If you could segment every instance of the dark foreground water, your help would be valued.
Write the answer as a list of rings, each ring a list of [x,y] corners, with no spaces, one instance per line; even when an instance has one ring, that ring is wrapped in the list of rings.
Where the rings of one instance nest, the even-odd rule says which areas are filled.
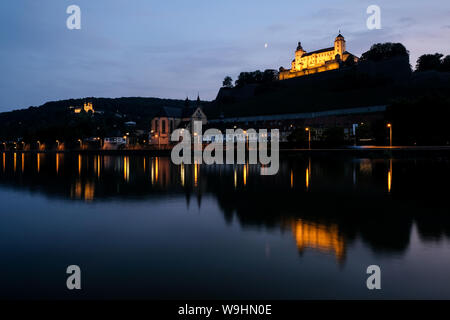
[[[446,159],[363,159],[337,156],[323,157],[288,157],[282,160],[278,176],[260,176],[258,166],[173,166],[168,158],[133,156],[128,157],[67,154],[0,154],[0,298],[173,298],[177,299],[214,298],[238,299],[373,298],[450,298],[450,211],[449,200],[450,162]],[[74,263],[82,269],[82,291],[66,290],[66,268]],[[373,263],[381,267],[381,290],[371,291],[366,288],[366,268]]]

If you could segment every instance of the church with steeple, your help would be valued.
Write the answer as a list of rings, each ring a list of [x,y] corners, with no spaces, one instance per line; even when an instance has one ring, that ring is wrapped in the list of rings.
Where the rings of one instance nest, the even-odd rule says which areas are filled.
[[[182,108],[176,107],[169,107],[165,106],[161,108],[154,118],[151,121],[151,130],[149,136],[149,141],[151,145],[156,145],[163,147],[170,145],[170,136],[175,129],[183,129],[188,130],[192,133],[194,121],[201,121],[204,126],[207,122],[207,118],[202,107],[200,98],[198,94],[197,100],[192,102],[187,97],[184,105]]]
[[[279,71],[279,79],[282,80],[332,70],[338,69],[345,64],[350,65],[358,62],[359,58],[346,51],[346,43],[345,39],[340,32],[335,39],[333,47],[326,48],[310,52],[304,50],[300,42],[299,42],[295,53],[295,57],[292,61],[291,65],[291,69],[284,69],[282,66]]]

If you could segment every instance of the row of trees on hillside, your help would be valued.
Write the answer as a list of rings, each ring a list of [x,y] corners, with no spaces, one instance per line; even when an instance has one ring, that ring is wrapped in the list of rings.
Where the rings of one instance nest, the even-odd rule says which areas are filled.
[[[433,71],[450,72],[450,55],[445,56],[439,53],[433,54],[425,54],[419,57],[417,61],[416,68],[416,72],[435,70]]]
[[[389,59],[394,57],[399,56],[409,57],[409,51],[405,48],[403,44],[399,43],[391,43],[378,43],[371,46],[370,50],[362,54],[360,60],[365,61],[363,60],[380,61],[385,59]]]
[[[386,59],[392,58],[398,56],[409,56],[409,51],[405,48],[403,44],[399,43],[379,43],[373,45],[370,50],[362,54],[361,59],[362,61],[366,60],[379,61]],[[433,70],[436,71],[446,72],[450,72],[450,55],[445,56],[440,53],[435,53],[433,54],[425,54],[419,57],[416,63],[416,72],[429,71]]]
[[[248,84],[263,84],[272,82],[278,79],[278,72],[272,69],[268,69],[264,71],[257,70],[252,72],[241,72],[238,77],[234,84],[235,87],[241,87]],[[231,77],[227,75],[223,82],[223,87],[229,88],[233,88],[233,81]]]

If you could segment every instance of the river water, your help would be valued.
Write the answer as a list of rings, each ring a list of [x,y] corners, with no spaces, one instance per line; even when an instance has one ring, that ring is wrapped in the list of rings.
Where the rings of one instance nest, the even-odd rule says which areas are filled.
[[[450,162],[447,158],[425,159],[368,159],[346,156],[287,156],[281,159],[279,174],[272,176],[261,176],[257,165],[173,165],[167,157],[90,155],[43,153],[0,153],[0,299],[94,299],[98,298],[181,299],[243,299],[450,298],[450,217],[449,194]],[[66,267],[77,264],[81,269],[82,291],[69,291],[66,287]],[[377,264],[381,270],[381,290],[367,290],[367,268]]]

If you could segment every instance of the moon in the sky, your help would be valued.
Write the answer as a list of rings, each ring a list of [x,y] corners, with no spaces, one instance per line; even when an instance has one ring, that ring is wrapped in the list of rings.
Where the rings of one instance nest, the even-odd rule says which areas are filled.
[[[265,43],[264,47],[267,48],[268,47],[268,43]]]

